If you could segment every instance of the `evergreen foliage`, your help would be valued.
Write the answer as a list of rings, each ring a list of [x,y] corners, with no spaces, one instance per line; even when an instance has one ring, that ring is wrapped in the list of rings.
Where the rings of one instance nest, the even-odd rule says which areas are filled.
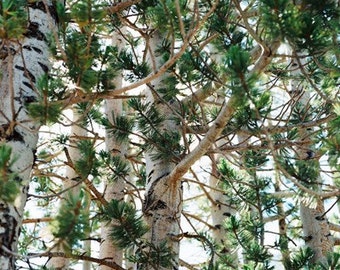
[[[27,22],[27,14],[25,10],[26,0],[20,0],[16,1],[14,0],[5,0],[0,2],[0,26],[1,24],[0,33],[0,39],[11,39],[22,38],[22,36],[25,32],[25,26]]]
[[[55,256],[70,258],[75,265],[90,260],[95,269],[105,266],[122,270],[133,264],[139,269],[200,269],[219,270],[242,269],[339,269],[339,233],[340,109],[339,97],[340,57],[340,9],[338,1],[288,0],[221,1],[149,0],[144,1],[80,0],[55,1],[25,1],[3,0],[0,4],[0,65],[8,68],[1,71],[0,96],[13,98],[10,104],[0,103],[0,230],[8,221],[4,206],[12,205],[11,211],[20,211],[17,196],[28,192],[27,207],[22,215],[21,237],[18,250],[0,251],[0,255],[15,256],[17,269],[46,269],[46,261]],[[34,78],[36,72],[29,63],[13,64],[14,57],[32,54],[31,59],[42,53],[33,44],[47,41],[50,47],[51,68],[39,63],[46,73],[30,83],[15,84],[10,80]],[[44,13],[48,4],[50,16],[58,16],[58,28],[54,27],[48,36],[32,36],[31,9]],[[108,241],[124,252],[124,263],[115,266],[109,258],[102,258],[94,244],[90,253],[85,246],[86,241],[99,244]],[[314,241],[319,235],[305,235],[306,228],[327,229],[320,241],[320,255]],[[34,164],[29,164],[21,152],[15,152],[17,145],[25,145],[34,157]],[[36,152],[23,139],[37,132],[40,137]],[[30,187],[28,191],[18,174],[31,169]],[[153,226],[160,226],[166,233],[165,240],[153,235]],[[100,239],[100,226],[110,229],[110,239]],[[86,135],[71,134],[70,126],[81,128]],[[215,224],[210,211],[216,211],[222,217]],[[52,253],[54,246],[62,246],[65,254]],[[224,239],[213,239],[216,231],[224,232]],[[72,170],[76,176],[69,180],[65,175],[66,170]],[[77,120],[70,119],[70,108],[80,116]],[[107,195],[116,196],[119,187],[121,198],[107,199]],[[114,99],[116,108],[103,109]],[[74,147],[80,153],[76,159],[70,152]],[[160,38],[155,50],[152,43],[155,37]],[[17,84],[27,88],[16,89],[17,96],[12,95]],[[27,89],[33,90],[36,97],[27,96]],[[176,221],[179,230],[169,227]],[[36,131],[36,121],[43,127]],[[70,181],[73,185],[65,187],[64,183]],[[21,116],[28,112],[28,121]],[[0,236],[11,233],[0,231]],[[56,205],[62,205],[57,213]],[[174,201],[175,208],[168,203]]]
[[[141,237],[147,232],[147,228],[143,222],[141,218],[136,216],[137,214],[135,209],[130,205],[124,202],[113,200],[104,208],[103,215],[104,219],[113,223],[111,231],[111,236],[114,242],[121,248],[127,248],[133,245],[138,245]]]
[[[88,220],[89,216],[86,210],[86,201],[84,198],[84,193],[82,192],[78,194],[80,195],[69,193],[65,200],[67,201],[63,205],[55,219],[52,225],[52,231],[53,235],[61,240],[61,244],[66,252],[71,252],[75,249],[81,247],[81,241],[86,237],[86,233],[88,224]]]
[[[1,182],[0,189],[1,199],[5,201],[6,202],[13,202],[17,195],[19,191],[20,181],[20,179],[17,179],[17,175],[11,169],[11,168],[15,162],[15,158],[13,158],[12,153],[12,148],[4,144],[0,144],[0,184]]]
[[[32,117],[37,120],[43,124],[48,124],[55,123],[58,121],[62,111],[62,107],[61,104],[49,102],[58,97],[58,89],[62,85],[56,81],[49,80],[48,75],[45,75],[38,79],[37,88],[39,92],[39,98],[37,102],[32,102],[28,104],[28,111],[31,116]]]

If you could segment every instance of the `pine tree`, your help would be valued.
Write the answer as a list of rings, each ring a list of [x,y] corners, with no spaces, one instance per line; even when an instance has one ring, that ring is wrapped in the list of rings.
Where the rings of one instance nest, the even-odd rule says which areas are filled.
[[[118,140],[119,136],[116,137],[115,126],[115,122],[124,115],[123,105],[123,101],[119,99],[117,100],[106,100],[105,109],[107,119],[111,122],[106,132],[106,150],[111,154],[108,157],[108,162],[112,157],[112,162],[115,158],[124,160],[128,153],[128,147],[129,147],[127,138],[129,134],[123,134],[122,139]],[[123,261],[123,252],[110,241],[110,226],[108,226],[107,222],[103,222],[101,230],[101,249],[100,254],[102,258],[109,258],[117,264],[121,265]],[[109,202],[113,200],[124,201],[125,180],[123,176],[114,178],[115,168],[112,168],[112,170],[107,177],[104,190],[104,199]],[[120,51],[124,49],[125,41],[119,38],[119,33],[117,32],[113,37],[113,45]],[[119,73],[111,83],[113,88],[122,88],[123,76],[120,70],[118,70]],[[101,270],[107,270],[111,268],[106,266],[101,266]],[[124,28],[119,30],[123,32]],[[109,127],[113,127],[112,131]]]
[[[0,49],[1,71],[0,106],[0,200],[0,269],[44,269],[57,266],[56,261],[68,262],[67,270],[82,264],[102,269],[330,269],[338,267],[339,224],[336,207],[338,203],[339,147],[339,5],[337,1],[279,0],[159,1],[67,0],[64,7],[60,1],[24,1],[2,0],[0,6]],[[64,249],[52,250],[54,239],[44,233],[52,230]],[[70,189],[65,186],[70,167],[75,171],[74,186]],[[76,108],[80,121],[69,121],[71,109]],[[78,124],[87,133],[72,135]],[[188,253],[199,248],[197,255],[188,258]],[[71,145],[78,155],[72,156]]]

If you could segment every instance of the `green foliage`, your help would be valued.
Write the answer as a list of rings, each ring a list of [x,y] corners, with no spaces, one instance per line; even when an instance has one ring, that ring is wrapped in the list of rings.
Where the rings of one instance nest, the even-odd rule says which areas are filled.
[[[327,261],[326,263],[324,262],[319,263],[319,267],[318,270],[330,270],[328,269],[335,270],[339,270],[340,268],[340,254],[337,252],[333,252],[328,254],[327,255]]]
[[[137,174],[137,178],[138,176],[136,183],[138,186],[145,187],[147,180],[146,171],[145,166],[141,166],[138,171]]]
[[[168,35],[175,35],[180,36],[179,30],[179,26],[178,22],[181,18],[184,22],[189,22],[187,17],[188,11],[187,6],[188,2],[184,0],[178,1],[179,5],[180,14],[179,14],[174,1],[168,0],[162,1],[156,1],[157,4],[153,3],[146,9],[146,13],[147,21],[154,27],[158,29],[161,33],[165,33]],[[189,24],[184,24],[188,27],[184,27],[187,31]]]
[[[113,110],[112,112],[112,117],[113,121],[112,123],[107,119],[103,119],[102,123],[110,134],[112,136],[120,143],[127,142],[129,141],[129,135],[132,134],[134,126],[134,119],[132,119],[127,116],[123,116],[121,115],[115,116]]]
[[[71,252],[73,248],[79,247],[81,242],[86,236],[86,231],[88,230],[89,218],[89,213],[85,210],[87,209],[85,195],[83,191],[82,191],[77,194],[68,193],[68,195],[63,203],[63,207],[59,208],[59,212],[52,224],[52,232],[54,236],[62,240],[62,244],[66,252]]]
[[[101,160],[103,164],[102,165],[104,169],[109,171],[109,180],[112,181],[116,181],[121,178],[123,179],[128,176],[129,172],[130,172],[129,168],[129,164],[125,161],[124,161],[122,157],[118,155],[114,156],[114,155],[104,151],[101,151],[99,154]]]
[[[250,76],[246,73],[248,73],[248,68],[250,64],[250,53],[243,49],[238,45],[234,45],[229,48],[225,57],[224,64],[225,68],[224,69],[226,73],[230,74],[230,82],[228,86],[232,93],[232,94],[236,96],[238,100],[236,106],[242,105],[246,103],[245,97],[249,94],[252,88],[255,79],[255,75]]]
[[[158,127],[162,124],[164,120],[164,116],[154,107],[156,106],[150,106],[150,104],[143,104],[141,100],[136,98],[135,98],[128,100],[128,106],[132,109],[137,112],[139,117],[137,119],[138,123],[138,127],[142,132],[143,134],[147,134],[153,132],[158,129]]]
[[[338,29],[339,10],[336,6],[335,1],[330,0],[324,1],[321,5],[314,1],[303,1],[299,4],[294,1],[284,0],[276,1],[262,0],[261,10],[263,27],[271,38],[281,37],[282,39],[286,39],[296,45],[300,49],[308,49],[314,52],[328,45],[331,41],[331,37],[330,33]]]
[[[19,192],[20,184],[20,178],[18,178],[17,172],[13,172],[12,167],[16,161],[16,158],[13,158],[12,153],[12,148],[6,144],[2,143],[0,146],[0,199],[6,202],[12,203],[15,199]]]
[[[173,255],[166,242],[163,242],[158,245],[144,241],[143,236],[148,230],[141,217],[137,217],[137,210],[130,204],[123,201],[112,200],[102,209],[101,216],[103,220],[107,221],[111,228],[110,236],[115,245],[122,249],[125,249],[133,246],[137,248],[134,255],[130,255],[126,258],[131,262],[134,262],[142,265],[143,269],[150,269],[146,267],[153,267],[153,269],[158,269],[158,267],[168,267],[172,265]]]
[[[89,34],[91,38],[85,34],[74,31],[67,34],[66,39],[66,46],[65,51],[68,60],[66,64],[67,64],[69,71],[69,75],[74,82],[84,91],[88,91],[98,83],[98,71],[94,69],[94,64],[95,58],[99,57],[100,45],[97,37],[93,35]]]
[[[243,75],[244,76],[247,71],[248,67],[250,63],[250,56],[248,52],[243,50],[240,46],[234,45],[236,46],[231,46],[228,51],[226,56],[225,63],[229,70],[230,71],[231,71],[233,76],[240,78],[241,80]]]
[[[117,68],[123,69],[130,72],[125,76],[128,81],[133,82],[137,81],[144,78],[150,73],[150,69],[147,63],[145,62],[139,63],[135,61],[134,62],[133,54],[125,50],[122,50],[119,54],[117,60],[118,64]]]
[[[75,3],[71,5],[71,16],[77,23],[80,28],[87,28],[92,29],[90,28],[98,27],[98,24],[100,24],[106,15],[106,13],[103,5],[99,3],[99,4],[95,3],[91,1],[76,1]]]
[[[30,102],[27,107],[29,115],[43,124],[49,123],[50,124],[55,123],[59,120],[62,110],[62,105],[59,103],[52,102],[51,99],[55,94],[55,89],[61,85],[57,82],[49,79],[47,74],[38,79],[36,87],[39,91],[38,100],[35,102]]]
[[[307,269],[313,269],[313,264],[310,263],[310,261],[313,256],[313,251],[309,248],[299,248],[301,249],[294,254],[293,255],[289,261],[285,261],[284,264],[287,270],[288,269],[294,270]]]
[[[268,160],[267,156],[266,151],[260,151],[262,150],[257,151],[253,150],[249,150],[245,152],[244,157],[244,164],[248,171],[249,172],[253,170],[258,167],[265,165],[265,164]]]
[[[90,174],[94,177],[98,176],[99,173],[98,170],[100,163],[97,158],[96,156],[96,152],[94,146],[93,141],[89,140],[81,140],[77,143],[77,147],[81,155],[79,159],[76,160],[75,164],[75,168],[78,174],[83,178],[87,178]]]
[[[0,39],[4,40],[5,39],[21,39],[24,34],[26,30],[27,18],[26,9],[25,11],[26,1],[24,0],[4,0],[0,2]]]
[[[129,106],[138,112],[136,119],[138,124],[138,128],[142,133],[144,137],[145,141],[144,149],[155,150],[155,151],[152,155],[153,160],[160,159],[179,158],[184,149],[180,144],[181,134],[177,131],[175,129],[171,130],[167,130],[163,127],[170,123],[165,120],[166,116],[161,113],[155,106],[151,106],[151,104],[142,104],[141,100],[137,99],[131,99],[128,103]]]
[[[179,91],[177,87],[176,87],[178,82],[176,78],[172,76],[170,76],[162,80],[161,84],[163,85],[155,90],[160,93],[160,94],[163,100],[167,101],[167,102],[174,99],[178,95]]]
[[[32,182],[36,183],[35,192],[38,193],[47,193],[51,188],[49,184],[49,182],[52,180],[48,177],[44,176],[40,176],[38,177],[34,177],[32,178]]]
[[[105,46],[105,47],[100,53],[100,59],[103,67],[101,71],[98,75],[100,76],[100,81],[103,87],[103,91],[110,89],[114,89],[117,87],[114,85],[114,81],[113,79],[118,73],[121,69],[122,65],[119,64],[117,58],[118,60],[119,51],[118,53],[118,48],[114,46]]]
[[[256,267],[254,269],[272,269],[269,265],[272,255],[269,253],[268,248],[261,244],[260,240],[263,236],[262,237],[263,229],[263,224],[257,219],[248,213],[242,213],[242,217],[238,218],[235,216],[231,216],[226,222],[226,228],[230,233],[230,237],[232,237],[237,244],[241,246],[244,251],[244,254],[248,262],[244,267],[244,269],[253,269],[252,267]],[[262,267],[256,268],[257,265]]]
[[[148,270],[151,266],[153,270],[154,269],[158,269],[161,267],[166,267],[168,268],[173,266],[173,255],[171,250],[168,246],[166,242],[165,241],[157,245],[150,243],[145,243],[145,247],[149,249],[149,251],[145,252],[141,250],[137,250],[135,255],[129,257],[128,259],[132,262],[137,263],[137,265],[140,265],[139,269],[143,269]]]
[[[84,126],[88,125],[92,125],[91,126],[95,123],[100,124],[102,124],[104,116],[103,115],[100,111],[100,109],[101,109],[99,104],[95,104],[88,102],[84,102],[76,104],[76,110],[78,114],[82,116],[80,124]]]
[[[133,245],[138,245],[140,241],[140,238],[149,230],[143,222],[141,217],[137,217],[137,211],[132,205],[125,202],[124,201],[112,200],[102,210],[102,215],[103,219],[111,223],[111,237],[113,241],[120,249],[127,248]]]
[[[22,100],[24,107],[14,114],[0,110],[0,131],[2,140],[8,139],[5,121],[22,126],[22,113],[28,108],[30,115],[42,123],[62,124],[41,136],[34,166],[29,199],[42,209],[48,218],[57,198],[65,202],[54,223],[54,235],[64,243],[67,252],[78,251],[82,240],[97,238],[102,217],[111,228],[111,240],[121,248],[136,251],[124,257],[142,269],[178,268],[175,255],[166,241],[157,244],[147,241],[145,235],[148,230],[138,209],[125,202],[111,201],[105,206],[104,193],[119,181],[129,184],[124,199],[131,200],[138,207],[143,204],[143,195],[148,177],[146,167],[151,168],[159,160],[175,164],[196,161],[192,151],[206,137],[221,109],[221,104],[228,98],[236,99],[236,110],[219,137],[209,139],[209,148],[199,153],[215,161],[216,155],[223,156],[216,172],[204,158],[190,168],[192,174],[184,176],[185,189],[189,194],[182,202],[191,213],[183,212],[203,250],[204,262],[195,267],[212,270],[249,269],[272,269],[277,257],[270,255],[273,250],[281,252],[286,269],[325,269],[338,267],[339,259],[335,252],[327,258],[328,265],[311,265],[312,252],[308,249],[294,250],[291,245],[300,245],[301,225],[297,204],[310,195],[307,189],[320,193],[339,188],[340,152],[340,109],[338,97],[340,48],[339,43],[339,8],[336,1],[282,0],[237,1],[223,0],[218,1],[146,0],[128,6],[126,1],[109,1],[71,0],[64,7],[60,1],[49,11],[57,11],[59,22],[59,41],[53,32],[47,39],[57,64],[37,82],[36,101]],[[14,44],[20,46],[27,24],[27,5],[35,5],[43,10],[43,1],[24,1],[2,0],[0,4],[1,63],[10,63],[10,57],[4,58]],[[22,187],[17,173],[13,172],[16,164],[10,149],[0,146],[0,198],[11,203]],[[59,190],[65,178],[64,172],[67,166],[73,167],[80,176],[72,180],[94,179],[80,194],[60,198]],[[61,113],[72,106],[83,118],[75,123],[86,129],[88,141],[69,133],[69,124],[62,121]],[[38,232],[29,223],[23,230],[23,241],[32,241],[22,245],[20,250],[26,256],[29,249],[48,250]],[[229,206],[238,214],[220,213],[226,220],[212,228],[207,206],[199,213],[196,206],[202,197],[206,205]],[[107,97],[118,99],[122,97],[123,113],[106,118],[102,107]],[[169,60],[171,65],[164,74],[156,70],[156,79],[147,82],[142,92],[134,86],[147,77],[153,69]],[[266,222],[277,218],[286,222],[286,233],[278,235],[277,230],[269,231]],[[219,246],[212,239],[212,229],[227,228],[227,240]],[[302,93],[307,93],[308,104],[297,96],[291,97],[288,88],[292,81],[300,85]],[[292,72],[288,66],[295,53],[302,54],[303,69]],[[105,147],[103,127],[117,144],[116,149],[101,150]],[[229,251],[235,249],[245,260],[235,267]],[[315,150],[315,158],[299,157],[301,148]],[[80,156],[79,160],[72,160],[68,152],[69,147],[78,147]],[[124,76],[123,85],[127,91],[117,91],[116,75]],[[219,178],[218,186],[209,186],[207,172]],[[155,35],[160,42],[153,52],[150,41]],[[298,180],[305,188],[303,192],[290,180]],[[122,156],[121,143],[128,149],[128,155]],[[125,45],[111,44],[112,40],[122,40]],[[83,96],[92,100],[75,104]],[[215,199],[215,191],[221,192],[222,198]],[[277,39],[282,42],[278,51],[275,47]],[[91,216],[91,235],[86,234],[89,230],[89,216]],[[247,136],[241,144],[239,134]],[[28,269],[34,267],[27,258]],[[35,212],[24,217],[36,217]],[[91,205],[87,200],[90,193],[92,201]],[[145,159],[146,152],[152,156]],[[211,12],[206,22],[207,11]]]
[[[327,152],[328,160],[329,164],[334,168],[339,168],[340,160],[339,161],[340,155],[340,135],[338,132],[338,127],[340,123],[340,113],[339,109],[340,107],[336,104],[334,109],[336,114],[336,117],[329,123],[330,129],[330,133],[327,137],[323,139],[323,150]]]
[[[180,144],[181,135],[176,131],[165,131],[161,133],[155,132],[150,135],[148,143],[151,148],[152,149],[156,151],[150,156],[155,160],[160,160],[158,159],[165,160],[174,159],[179,159],[184,149]]]
[[[233,37],[231,35],[235,34],[235,25],[233,25],[225,23],[226,18],[227,18],[232,15],[231,14],[231,9],[230,0],[223,0],[219,2],[215,12],[212,15],[209,19],[207,26],[212,31],[220,33],[222,37],[229,38],[233,41]],[[235,44],[236,44],[240,43],[235,40],[234,42],[229,42]],[[224,40],[224,43],[227,43],[229,41]]]
[[[219,164],[218,170],[224,185],[225,195],[232,203],[231,205],[237,207],[240,212],[238,216],[232,216],[224,221],[228,235],[228,240],[232,241],[232,245],[239,245],[242,249],[247,262],[243,267],[246,269],[274,269],[271,265],[271,259],[272,255],[267,247],[263,244],[264,234],[264,224],[263,220],[264,216],[277,213],[276,207],[279,201],[278,199],[272,196],[270,192],[272,183],[271,179],[267,177],[260,177],[255,173],[256,169],[264,165],[267,160],[266,155],[262,156],[263,153],[249,150],[245,154],[244,158],[246,166],[246,171],[242,174],[234,169],[223,158]]]

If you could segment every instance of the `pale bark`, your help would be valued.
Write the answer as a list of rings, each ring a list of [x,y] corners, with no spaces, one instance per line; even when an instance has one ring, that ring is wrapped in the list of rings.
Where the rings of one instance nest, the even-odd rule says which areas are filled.
[[[45,6],[41,0],[33,3],[28,4],[29,21],[27,31],[24,37],[18,42],[11,40],[2,40],[2,50],[0,63],[1,67],[0,98],[0,133],[1,143],[6,144],[12,148],[12,156],[17,158],[11,169],[13,173],[17,173],[16,181],[20,184],[20,190],[14,202],[0,201],[0,269],[8,270],[15,269],[15,258],[9,253],[16,253],[19,234],[22,223],[23,211],[26,201],[31,170],[34,162],[34,157],[38,136],[39,123],[35,122],[28,114],[26,109],[29,104],[37,100],[38,94],[35,87],[39,78],[48,72],[50,66],[49,61],[49,53],[47,41],[47,36],[51,30],[49,25],[54,24],[54,19],[46,12]]]
[[[315,197],[316,203],[310,204],[312,203],[302,201],[300,205],[300,214],[306,246],[309,247],[313,250],[314,254],[312,262],[322,262],[327,264],[327,254],[333,250],[334,245],[334,241],[330,231],[325,211],[323,199],[320,197]],[[299,57],[302,55],[294,52],[293,59],[291,62],[289,67],[291,75],[294,76],[291,81],[290,89],[290,93],[294,101],[294,105],[305,107],[307,110],[310,105],[310,96],[307,90],[304,90],[303,79],[299,78],[303,74],[305,74],[304,67],[306,63],[306,59]],[[303,147],[296,147],[296,156],[297,160],[303,160],[313,162],[315,158],[312,146],[312,141],[310,137],[311,129],[300,129],[299,130],[299,137],[304,142]],[[317,181],[317,191],[321,191],[322,180],[319,174]],[[308,166],[315,166],[315,163],[312,163]]]
[[[172,157],[165,159],[154,159],[154,149],[146,153],[145,157],[147,181],[145,195],[145,200],[143,204],[143,211],[146,222],[150,229],[146,236],[146,240],[156,246],[159,246],[162,242],[166,241],[167,245],[174,254],[173,266],[169,268],[158,266],[156,269],[178,269],[179,251],[179,242],[176,238],[180,231],[180,217],[182,209],[182,192],[180,178],[173,182],[171,182],[165,177],[171,173],[175,165]],[[173,114],[170,107],[160,101],[158,96],[153,96],[152,89],[147,89],[149,90],[146,94],[151,106],[155,106],[166,118],[160,132],[178,131],[179,127],[171,118]],[[161,65],[161,55],[158,55],[157,51],[164,38],[156,31],[150,36],[149,44],[149,48],[151,55],[149,55],[149,62],[155,73]],[[162,80],[170,75],[166,73],[164,75],[151,82],[152,86],[156,90],[162,86]],[[155,269],[153,265],[138,265],[137,269]]]
[[[237,263],[237,252],[231,244],[228,238],[227,232],[224,226],[225,220],[229,217],[236,214],[236,209],[232,205],[230,198],[228,198],[223,189],[223,184],[221,180],[218,176],[217,164],[222,156],[220,155],[211,155],[211,172],[209,180],[209,184],[211,187],[209,194],[211,198],[211,214],[212,224],[214,228],[212,232],[213,239],[219,246],[218,255],[226,256],[230,259],[230,264],[236,267]],[[211,55],[211,59],[219,65],[219,66],[223,64],[223,56],[217,48],[211,44],[208,45]],[[210,89],[215,92],[220,94],[216,99],[217,103],[223,104],[224,98],[223,99],[224,93],[219,93],[218,89]],[[214,257],[215,262],[219,260],[219,256]],[[216,143],[216,148],[220,148],[220,143]],[[221,82],[226,79],[222,78]],[[225,77],[229,76],[226,73]]]
[[[236,208],[232,206],[232,202],[223,191],[221,179],[217,177],[218,175],[217,168],[215,160],[213,160],[212,167],[212,172],[209,181],[209,183],[212,188],[209,194],[213,200],[211,204],[211,212],[212,224],[214,227],[213,234],[212,234],[215,241],[222,249],[218,252],[222,255],[227,255],[230,259],[231,265],[237,265],[237,252],[228,239],[226,230],[224,227],[225,220],[229,217],[236,214]],[[215,259],[218,259],[217,255]]]
[[[101,223],[101,235],[100,258],[105,259],[114,262],[119,265],[122,265],[123,257],[123,252],[119,248],[115,246],[110,238],[110,225],[106,222]],[[124,200],[125,179],[119,177],[113,182],[111,182],[107,179],[105,179],[104,187],[104,197],[106,201],[117,200]],[[126,143],[119,143],[107,130],[105,139],[106,149],[108,151],[113,155],[118,155],[122,158],[124,158],[128,151],[128,147]],[[107,117],[111,124],[115,123],[113,117],[121,116],[123,112],[123,107],[122,100],[118,100],[108,99],[105,104],[105,112]],[[121,88],[123,83],[123,74],[118,74],[112,82],[116,88]],[[118,34],[117,32],[113,37],[113,44],[118,47],[119,51],[125,45],[122,39],[117,38]],[[103,270],[108,270],[112,268],[101,264],[100,269]]]
[[[121,266],[123,258],[123,252],[119,248],[115,246],[110,238],[110,224],[105,222],[101,224],[101,237],[100,254],[100,258],[105,259],[108,261],[116,262],[115,263]],[[104,197],[106,201],[117,200],[124,200],[124,193],[125,183],[124,179],[118,178],[116,181],[112,182],[105,180]],[[118,152],[118,154],[123,156],[126,152],[126,147],[117,143],[115,139],[107,134],[106,139],[106,146],[107,150],[113,154]],[[111,112],[114,111],[116,116],[120,114],[122,109],[122,104],[121,100],[106,100],[106,110],[108,118],[112,121],[112,117]],[[102,270],[108,270],[112,268],[103,265],[99,267]]]
[[[70,138],[70,145],[67,151],[73,165],[66,168],[65,177],[63,184],[63,189],[70,191],[63,194],[62,199],[60,203],[60,207],[62,208],[69,195],[75,196],[79,196],[81,185],[77,185],[79,179],[79,175],[72,166],[81,158],[81,154],[77,147],[77,144],[82,137],[86,136],[87,132],[81,125],[80,121],[83,119],[83,114],[79,113],[76,107],[73,107],[72,114],[72,122]],[[65,270],[69,268],[69,264],[70,262],[69,258],[63,257],[52,257],[49,262],[48,266],[54,269],[61,270]],[[55,245],[51,251],[54,252],[64,252],[63,243],[66,240],[60,239],[56,239]]]

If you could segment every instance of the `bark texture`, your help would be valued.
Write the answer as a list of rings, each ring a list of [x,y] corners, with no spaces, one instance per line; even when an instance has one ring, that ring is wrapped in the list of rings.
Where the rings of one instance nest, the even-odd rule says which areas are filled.
[[[223,191],[222,184],[220,180],[217,176],[217,170],[215,162],[213,162],[212,167],[212,173],[209,180],[209,183],[212,188],[210,192],[210,195],[212,199],[211,210],[212,225],[214,226],[213,235],[215,241],[222,249],[218,252],[222,255],[226,255],[231,258],[232,265],[236,266],[238,263],[237,253],[230,243],[227,238],[227,232],[224,227],[224,223],[227,218],[231,216],[236,214],[236,208],[232,206],[232,202]],[[218,259],[217,255],[215,259]]]
[[[15,269],[15,258],[14,254],[17,250],[17,246],[23,214],[23,209],[26,202],[28,188],[31,170],[34,162],[34,158],[38,135],[39,123],[35,122],[27,113],[27,106],[32,102],[37,101],[38,93],[36,89],[36,84],[41,77],[48,72],[50,64],[49,63],[48,35],[51,31],[51,26],[55,25],[55,12],[51,2],[47,1],[36,1],[28,3],[28,26],[26,32],[21,40],[2,40],[0,67],[1,71],[0,94],[0,133],[1,143],[6,144],[12,148],[12,155],[16,160],[10,171],[17,174],[16,180],[20,185],[20,190],[14,202],[0,201],[0,269],[6,270]],[[45,4],[51,9],[47,13]]]
[[[101,224],[101,236],[100,257],[109,261],[113,261],[119,265],[122,265],[123,257],[123,252],[113,244],[110,238],[110,224],[104,223]],[[115,181],[113,182],[107,179],[105,179],[104,197],[106,201],[117,200],[124,200],[125,179],[120,177]],[[118,155],[123,158],[127,154],[128,148],[126,144],[117,142],[117,140],[107,130],[105,140],[106,150],[110,152],[113,156]],[[122,100],[118,100],[108,99],[105,104],[105,112],[108,119],[112,125],[114,125],[114,121],[113,117],[121,116],[123,112],[123,107]],[[115,89],[118,89],[122,87],[123,78],[123,74],[118,74],[113,81]],[[113,38],[113,44],[118,47],[119,51],[123,46],[123,42],[121,39],[117,39],[118,33]],[[102,265],[99,270],[108,270],[112,268]]]
[[[145,158],[146,164],[146,172],[147,180],[143,210],[146,221],[150,229],[147,235],[147,241],[158,247],[165,242],[173,254],[173,265],[169,268],[158,266],[157,269],[178,269],[179,251],[179,243],[177,236],[180,230],[180,217],[182,209],[182,193],[181,182],[179,179],[170,182],[167,177],[173,170],[175,166],[173,156],[166,159],[155,158],[155,151],[147,151]],[[175,131],[179,129],[175,121],[171,119],[173,112],[170,106],[160,99],[161,97],[152,92],[164,87],[163,82],[169,74],[165,73],[156,80],[152,81],[149,90],[146,94],[151,106],[156,106],[157,110],[166,118],[159,132],[166,132]],[[150,65],[155,73],[162,64],[161,62],[162,56],[158,55],[159,47],[163,41],[163,37],[156,31],[150,36],[149,45],[149,50],[155,54],[149,56]],[[139,265],[137,269],[154,269],[156,265]]]
[[[63,189],[68,191],[63,194],[62,199],[60,203],[60,208],[62,208],[68,198],[70,194],[74,196],[78,197],[81,190],[81,185],[79,185],[79,175],[73,167],[76,162],[80,159],[81,155],[80,151],[77,147],[77,144],[81,138],[85,137],[87,134],[86,130],[81,126],[81,122],[83,119],[83,115],[77,111],[77,107],[74,107],[72,113],[72,120],[73,124],[71,125],[70,144],[67,151],[70,159],[71,165],[66,168],[65,177],[63,184]],[[65,270],[69,268],[70,259],[65,257],[52,257],[47,265],[50,267],[57,270]],[[60,239],[56,239],[55,245],[52,249],[52,252],[64,252],[63,243],[66,240]]]
[[[330,232],[329,224],[326,215],[324,205],[322,198],[315,198],[316,203],[304,202],[300,203],[300,214],[306,246],[312,249],[314,253],[312,261],[315,262],[321,262],[327,264],[327,254],[333,250],[334,244],[334,240]],[[294,57],[289,66],[290,72],[293,77],[289,89],[295,106],[302,106],[307,112],[310,108],[311,97],[308,92],[304,89],[303,80],[302,78],[305,71],[306,59],[299,53],[295,53]],[[311,148],[312,143],[311,136],[313,130],[303,128],[299,130],[299,137],[302,142],[303,147],[297,147],[296,152],[296,156],[297,160],[306,162],[310,166],[319,166],[319,162],[315,163],[315,154]],[[316,182],[308,179],[307,183],[315,183],[311,188],[311,184],[307,187],[321,191],[322,180],[318,174]],[[302,184],[306,185],[306,179]]]

